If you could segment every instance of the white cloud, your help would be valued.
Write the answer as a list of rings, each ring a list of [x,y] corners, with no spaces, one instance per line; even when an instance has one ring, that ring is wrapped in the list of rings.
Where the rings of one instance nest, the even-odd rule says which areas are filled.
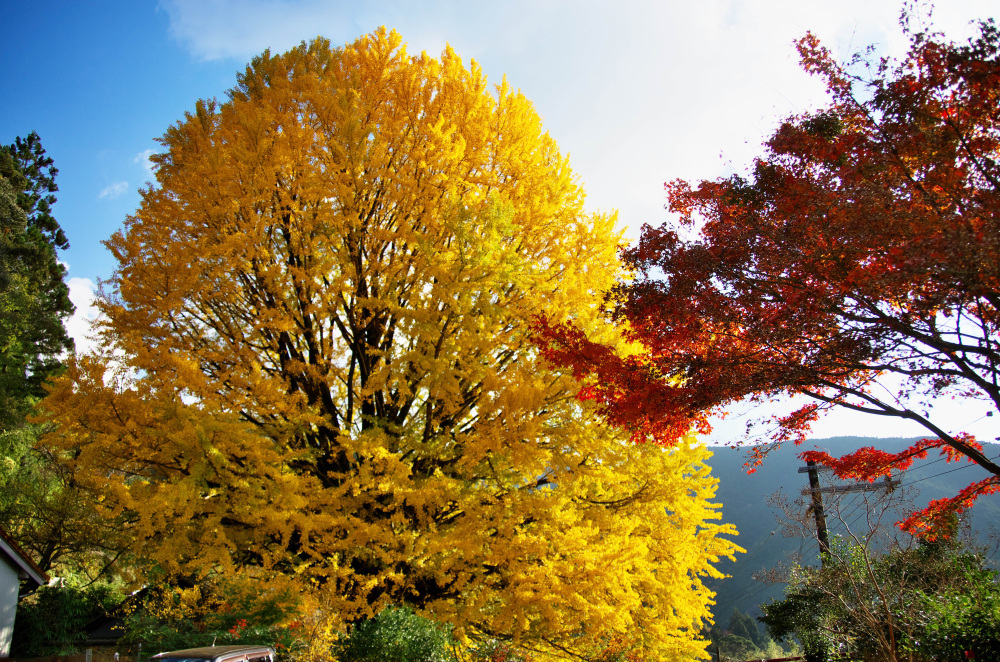
[[[86,353],[93,349],[96,343],[93,333],[93,326],[99,315],[95,302],[97,288],[94,282],[86,278],[73,277],[68,279],[69,296],[76,309],[74,313],[66,323],[67,333],[75,340],[77,353],[82,354]]]
[[[447,41],[467,60],[475,57],[495,84],[504,74],[533,101],[551,134],[571,159],[588,193],[588,206],[593,209],[619,208],[622,221],[636,232],[642,224],[665,221],[663,183],[674,178],[712,178],[746,168],[780,118],[809,109],[824,101],[822,85],[801,71],[792,42],[811,29],[842,59],[874,42],[885,52],[902,54],[907,42],[898,27],[900,0],[845,0],[833,4],[795,0],[636,0],[613,7],[602,0],[511,0],[507,2],[481,2],[374,0],[363,3],[322,0],[160,0],[169,18],[171,36],[186,46],[195,58],[206,60],[233,58],[244,61],[268,48],[280,52],[320,33],[338,45],[383,25],[399,30],[412,52],[438,53]],[[935,26],[960,39],[969,33],[967,21],[997,11],[989,0],[957,0],[935,10]]]
[[[162,0],[160,6],[169,15],[169,35],[186,46],[198,60],[214,60],[230,58],[246,59],[268,48],[283,51],[320,34],[335,39],[353,31],[350,20],[346,18],[350,12],[345,3],[316,0],[299,0],[291,2],[276,0]]]
[[[154,149],[147,149],[138,153],[134,158],[134,163],[141,164],[144,169],[150,178],[155,177],[154,164],[150,161],[149,157],[158,151]]]
[[[114,199],[119,197],[128,190],[128,181],[119,181],[111,184],[106,187],[99,193],[98,198],[101,199]]]

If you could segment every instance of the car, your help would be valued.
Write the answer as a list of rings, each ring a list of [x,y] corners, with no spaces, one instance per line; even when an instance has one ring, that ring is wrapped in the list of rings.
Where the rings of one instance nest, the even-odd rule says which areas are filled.
[[[269,646],[229,645],[193,648],[167,652],[163,652],[153,656],[149,661],[164,662],[275,662],[275,651]]]

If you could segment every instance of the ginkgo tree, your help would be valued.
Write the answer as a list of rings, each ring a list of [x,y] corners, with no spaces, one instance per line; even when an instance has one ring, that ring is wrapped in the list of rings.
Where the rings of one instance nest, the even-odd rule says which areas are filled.
[[[641,438],[669,443],[689,429],[706,430],[708,418],[747,399],[763,403],[785,396],[805,396],[809,404],[776,420],[773,442],[802,441],[818,416],[846,410],[916,422],[932,436],[893,456],[868,447],[839,459],[814,450],[802,455],[833,467],[840,477],[871,480],[903,470],[935,449],[948,459],[975,462],[993,474],[902,522],[907,530],[932,536],[936,527],[982,495],[1000,491],[1000,462],[973,437],[933,412],[934,402],[956,398],[976,403],[992,414],[1000,409],[1000,33],[992,22],[982,22],[977,36],[965,44],[955,44],[934,33],[912,32],[910,50],[902,61],[857,59],[841,66],[811,33],[797,43],[804,68],[825,80],[830,99],[828,106],[787,120],[772,136],[748,173],[692,186],[683,180],[667,184],[669,208],[678,218],[657,228],[646,226],[637,244],[623,254],[639,276],[616,287],[610,297],[611,314],[646,351],[626,356],[552,314],[540,326],[540,342],[549,356],[590,379],[587,395],[597,400],[610,420]]]
[[[491,89],[478,66],[466,67],[450,48],[438,59],[408,55],[399,35],[382,30],[337,49],[321,38],[283,54],[255,57],[225,102],[203,101],[162,136],[154,183],[141,192],[141,206],[106,244],[119,262],[99,301],[101,350],[74,362],[43,405],[58,428],[45,442],[63,452],[77,483],[92,493],[95,508],[122,521],[134,543],[133,552],[158,572],[231,576],[298,593],[307,604],[324,604],[334,628],[404,603],[455,625],[459,636],[484,636],[559,655],[591,655],[613,636],[623,636],[658,659],[692,659],[703,651],[698,636],[712,596],[701,583],[715,560],[736,550],[717,521],[706,450],[686,441],[672,450],[628,444],[580,399],[574,377],[547,364],[530,340],[532,320],[543,310],[571,318],[610,344],[621,342],[600,316],[601,293],[622,276],[614,215],[584,213],[582,190],[527,99],[503,82]]]

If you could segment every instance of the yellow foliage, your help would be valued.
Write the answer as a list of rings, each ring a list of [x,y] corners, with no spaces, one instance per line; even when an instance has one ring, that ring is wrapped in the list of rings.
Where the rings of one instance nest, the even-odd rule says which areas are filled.
[[[408,56],[398,35],[381,30],[338,50],[320,39],[281,55],[254,58],[225,103],[203,102],[162,137],[155,184],[143,191],[141,207],[107,243],[120,264],[101,301],[103,354],[80,358],[57,384],[44,407],[61,428],[48,441],[71,451],[77,480],[105,496],[99,507],[126,519],[138,553],[168,572],[219,573],[265,583],[283,578],[325,611],[324,631],[401,602],[455,624],[460,635],[501,637],[552,655],[593,652],[616,631],[638,638],[650,659],[687,660],[703,654],[697,637],[712,597],[700,579],[715,572],[710,563],[735,551],[710,502],[714,491],[703,448],[684,444],[672,449],[626,444],[618,433],[601,425],[572,378],[542,363],[529,339],[535,315],[574,319],[595,337],[615,342],[600,316],[600,294],[621,276],[614,216],[583,213],[583,192],[527,99],[503,82],[492,91],[474,62],[468,69],[450,48],[438,59]]]

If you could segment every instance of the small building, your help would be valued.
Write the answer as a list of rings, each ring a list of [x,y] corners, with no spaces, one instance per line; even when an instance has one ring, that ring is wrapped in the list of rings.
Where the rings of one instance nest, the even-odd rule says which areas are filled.
[[[4,529],[0,526],[0,658],[9,656],[17,606],[22,581],[32,588],[36,588],[47,583],[48,577],[20,548]]]

